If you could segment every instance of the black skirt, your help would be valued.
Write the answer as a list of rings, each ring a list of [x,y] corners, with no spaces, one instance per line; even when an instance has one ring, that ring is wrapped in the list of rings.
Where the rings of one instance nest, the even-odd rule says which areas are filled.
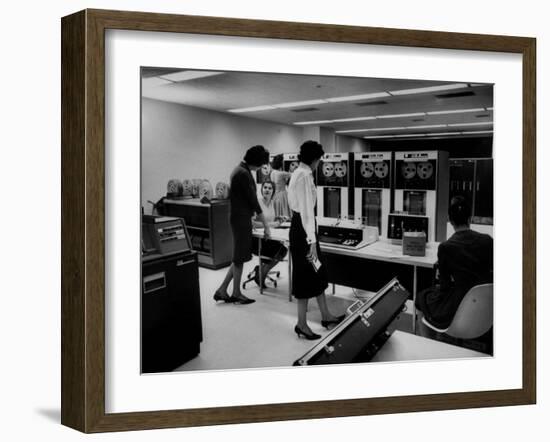
[[[292,293],[295,298],[302,299],[316,297],[322,294],[328,286],[327,270],[322,257],[318,240],[316,243],[318,257],[322,265],[317,271],[312,263],[306,257],[309,252],[310,246],[307,242],[307,236],[302,224],[301,217],[298,212],[293,212],[292,217],[289,235],[290,245],[290,251],[292,259]]]
[[[233,251],[232,262],[236,264],[241,264],[248,261],[252,258],[252,248],[253,242],[251,216],[241,216],[232,214],[230,217],[230,221],[233,237]]]

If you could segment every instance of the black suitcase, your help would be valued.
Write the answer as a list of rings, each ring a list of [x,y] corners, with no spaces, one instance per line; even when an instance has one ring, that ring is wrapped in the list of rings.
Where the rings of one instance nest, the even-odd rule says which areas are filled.
[[[294,366],[337,364],[363,362],[368,362],[391,335],[387,330],[388,326],[404,308],[405,303],[409,296],[409,292],[394,278],[380,290],[376,294],[372,299],[366,302],[358,301],[347,310],[349,315],[328,334],[306,353],[294,362]]]

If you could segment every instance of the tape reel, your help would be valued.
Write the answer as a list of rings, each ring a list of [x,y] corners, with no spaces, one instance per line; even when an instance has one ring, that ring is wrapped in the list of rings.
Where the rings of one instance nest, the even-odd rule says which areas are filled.
[[[346,176],[347,174],[347,164],[344,162],[334,163],[334,171],[336,176],[340,178],[342,178]]]
[[[387,163],[382,161],[383,162],[377,162],[374,166],[374,172],[377,178],[384,179],[388,175],[389,171],[389,167]]]
[[[228,197],[229,191],[229,187],[227,183],[221,182],[217,182],[215,190],[215,194],[216,198],[221,199],[227,199]]]
[[[289,168],[289,172],[291,172],[291,173],[298,167],[299,163],[296,161],[294,161],[290,163]]]
[[[419,162],[416,167],[417,171],[416,170],[417,174],[421,179],[429,179],[433,174],[433,167],[432,163],[428,162]]]
[[[335,168],[333,163],[325,162],[322,165],[322,172],[325,177],[330,177],[334,174]]]
[[[360,173],[362,177],[367,178],[371,178],[374,173],[374,167],[373,163],[369,162],[363,162],[360,167]]]
[[[208,180],[205,179],[200,183],[199,188],[199,198],[201,198],[205,197],[209,199],[212,199],[213,195],[213,188],[211,184]]]
[[[401,172],[402,176],[406,179],[412,179],[416,174],[416,164],[413,162],[404,162],[401,166]]]
[[[183,193],[183,184],[180,180],[176,179],[170,179],[167,184],[167,194],[169,194],[173,196],[181,196]]]

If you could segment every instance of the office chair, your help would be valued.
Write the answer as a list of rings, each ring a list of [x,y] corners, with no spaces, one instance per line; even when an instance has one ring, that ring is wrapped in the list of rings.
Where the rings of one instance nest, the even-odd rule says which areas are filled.
[[[270,270],[272,271],[269,271],[265,278],[265,280],[267,280],[271,282],[276,289],[277,286],[277,280],[274,278],[279,278],[280,276],[280,271],[274,270]],[[247,284],[255,279],[259,271],[259,265],[255,266],[253,270],[247,274],[247,278],[243,283],[241,288],[246,289],[246,284]],[[263,288],[266,288],[265,284]]]
[[[493,284],[483,284],[472,287],[466,294],[462,300],[449,326],[444,329],[440,329],[431,324],[424,316],[421,323],[439,334],[443,341],[457,345],[463,346],[486,352],[492,353],[492,337],[489,338],[487,343],[485,338],[480,342],[475,342],[476,339],[484,337],[491,329],[493,325]]]

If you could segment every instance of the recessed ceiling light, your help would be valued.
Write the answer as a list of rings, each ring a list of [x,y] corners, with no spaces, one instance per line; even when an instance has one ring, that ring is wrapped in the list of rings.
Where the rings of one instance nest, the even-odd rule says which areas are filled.
[[[292,124],[299,125],[316,125],[332,123],[334,121],[330,120],[320,120],[318,121],[311,121],[295,122]]]
[[[416,112],[418,113],[398,114],[388,115],[384,115],[376,116],[376,118],[382,119],[399,118],[403,118],[420,116],[424,116],[426,114],[423,112]]]
[[[297,102],[293,102],[283,103],[273,104],[272,106],[276,108],[284,108],[297,107],[304,106],[321,104],[325,104],[326,102],[325,100],[321,99],[316,99],[314,100],[310,100]]]
[[[433,115],[454,114],[459,113],[478,112],[483,111],[486,109],[484,108],[475,108],[473,109],[450,110],[436,111],[431,111],[425,112],[429,115]]]
[[[375,128],[365,129],[368,131],[385,131],[398,130],[402,130],[409,129],[406,127],[388,127],[386,128]]]
[[[462,134],[474,134],[489,133],[493,133],[493,131],[491,130],[484,130],[480,131],[463,131]]]
[[[267,106],[259,106],[246,108],[232,109],[228,110],[228,112],[237,113],[253,112],[270,110],[274,110],[276,108],[275,107],[265,105]]]
[[[427,136],[438,136],[455,135],[459,135],[462,133],[460,132],[445,132],[441,133],[428,133]]]
[[[411,126],[407,126],[407,128],[412,129],[420,129],[437,128],[446,127],[446,124],[437,124],[433,125],[421,125]]]
[[[466,126],[475,126],[492,125],[492,122],[477,122],[473,123],[456,123],[448,124],[449,127]]]
[[[453,83],[455,84],[450,84],[437,86],[418,88],[393,91],[388,92],[392,95],[397,95],[397,96],[401,95],[418,94],[443,91],[448,90],[467,88],[467,84],[463,83]]]
[[[335,131],[335,133],[350,133],[363,132],[373,130],[371,129],[355,129],[351,130],[345,130]]]
[[[349,122],[358,121],[373,120],[377,118],[374,116],[370,116],[368,117],[359,117],[351,118],[337,119],[331,121],[333,122]]]
[[[202,78],[224,74],[224,72],[204,71],[194,71],[188,70],[190,71],[182,71],[174,73],[163,75],[159,77],[173,82],[181,82],[195,79]]]
[[[485,109],[488,111],[492,111],[493,109],[493,107],[486,107]]]
[[[339,102],[354,101],[365,100],[374,98],[387,97],[391,95],[386,92],[377,92],[375,93],[365,94],[349,96],[327,98],[326,101],[332,103]]]

